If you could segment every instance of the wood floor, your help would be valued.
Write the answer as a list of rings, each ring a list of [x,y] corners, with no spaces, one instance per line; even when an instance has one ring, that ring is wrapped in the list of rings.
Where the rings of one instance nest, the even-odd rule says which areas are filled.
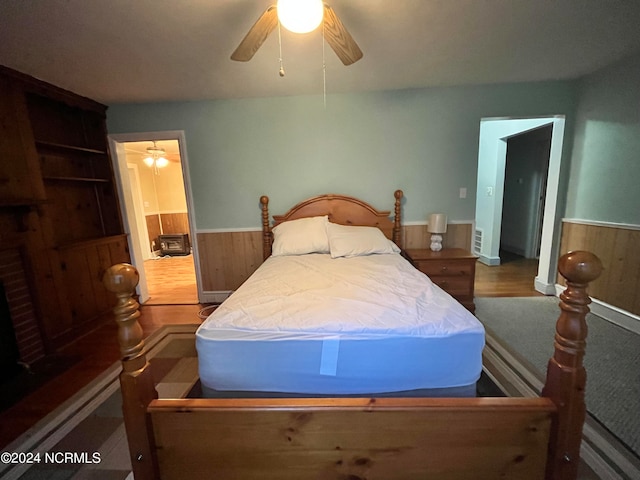
[[[19,403],[0,413],[0,448],[5,446],[22,434],[120,359],[117,344],[117,328],[112,318],[107,317],[98,328],[75,343],[62,350],[62,354],[79,356],[81,361],[47,383],[38,390],[27,396]],[[148,287],[158,297],[165,289],[168,295],[161,298],[165,305],[144,304],[141,308],[140,322],[146,337],[164,325],[173,324],[197,324],[203,320],[197,315],[204,306],[184,301],[186,296],[179,295],[171,296],[175,285],[192,283],[195,292],[195,278],[187,268],[183,269],[173,268],[170,263],[159,260],[156,266],[170,269],[172,275],[164,274],[171,281],[163,281],[164,285],[153,285],[152,281]],[[499,266],[489,267],[478,263],[476,267],[476,296],[528,296],[541,295],[532,288],[537,269],[537,262],[529,260],[514,260]],[[188,259],[193,266],[192,257],[171,257],[186,265]],[[174,300],[179,300],[180,305],[169,305]],[[186,271],[183,278],[179,278],[181,273]]]
[[[475,296],[480,297],[509,297],[542,296],[542,294],[536,291],[534,287],[534,280],[537,274],[538,264],[538,260],[534,259],[527,259],[520,257],[515,258],[511,257],[508,261],[498,266],[488,266],[478,262],[476,264],[475,287]]]
[[[193,254],[183,256],[166,256],[144,261],[144,267],[150,299],[144,305],[165,305],[198,304],[198,296],[196,282],[194,261]]]

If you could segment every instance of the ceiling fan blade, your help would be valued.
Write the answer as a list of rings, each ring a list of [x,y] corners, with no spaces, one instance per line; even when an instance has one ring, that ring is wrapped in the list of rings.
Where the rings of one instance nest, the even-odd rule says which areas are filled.
[[[278,22],[276,5],[269,6],[258,20],[254,24],[236,49],[231,55],[231,59],[237,61],[248,61],[252,58],[271,32],[276,26]]]
[[[326,40],[344,65],[351,65],[363,57],[363,53],[353,38],[346,29],[331,7],[325,4],[324,20],[325,38]]]

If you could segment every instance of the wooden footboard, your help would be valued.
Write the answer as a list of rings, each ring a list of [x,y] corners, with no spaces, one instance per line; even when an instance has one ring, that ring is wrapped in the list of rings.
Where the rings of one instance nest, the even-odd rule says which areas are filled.
[[[590,300],[586,293],[587,284],[598,276],[602,268],[598,258],[587,252],[573,252],[561,257],[558,270],[567,280],[567,290],[562,294],[553,355],[549,362],[546,384],[541,398],[448,398],[200,399],[157,399],[145,353],[138,317],[138,305],[132,297],[137,281],[137,273],[131,265],[120,264],[110,268],[104,276],[105,286],[119,297],[115,311],[118,324],[123,367],[121,382],[126,429],[135,479],[167,478],[364,480],[369,479],[482,479],[487,478],[572,480],[576,478],[585,411],[584,392],[586,376],[582,363],[587,332],[585,318]]]

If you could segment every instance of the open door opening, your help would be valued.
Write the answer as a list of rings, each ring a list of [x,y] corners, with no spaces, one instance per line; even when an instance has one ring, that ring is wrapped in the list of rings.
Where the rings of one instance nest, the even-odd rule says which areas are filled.
[[[139,290],[140,302],[149,305],[197,304],[199,300],[196,266],[197,251],[192,244],[192,226],[185,160],[180,138],[170,132],[163,134],[155,132],[151,134],[118,135],[111,138],[116,156],[115,160],[116,168],[121,184],[121,202],[128,231],[132,262],[141,274]]]
[[[529,252],[534,248],[539,259],[537,275],[534,280],[534,287],[538,292],[549,295],[555,294],[555,265],[558,256],[559,242],[559,185],[565,121],[562,115],[550,117],[520,118],[487,118],[481,120],[479,142],[475,229],[473,248],[481,263],[491,266],[500,264],[500,247],[502,243],[503,207],[508,200],[505,197],[505,184],[507,157],[507,141],[514,136],[549,127],[550,135],[548,162],[546,169],[546,183],[543,188],[540,180],[539,191],[544,200],[536,206],[537,212],[535,216],[542,228],[536,227],[531,233]]]
[[[517,259],[535,259],[539,258],[542,225],[552,132],[552,125],[546,125],[542,127],[509,137],[507,141],[503,207],[502,211],[499,255],[501,264]]]

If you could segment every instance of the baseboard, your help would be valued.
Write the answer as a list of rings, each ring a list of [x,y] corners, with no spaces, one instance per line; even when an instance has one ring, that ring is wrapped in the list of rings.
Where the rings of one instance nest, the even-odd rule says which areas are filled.
[[[539,277],[535,277],[534,282],[534,286],[535,290],[545,295],[556,295],[557,297],[556,285],[543,281]]]
[[[201,303],[221,303],[234,292],[230,290],[228,291],[203,291],[200,299]]]
[[[495,266],[500,265],[500,257],[490,257],[485,255],[479,254],[479,256],[478,260],[482,263],[489,266]]]
[[[640,317],[593,298],[590,306],[591,312],[611,322],[636,334],[640,334]]]
[[[631,332],[640,335],[640,317],[624,310],[594,298],[592,298],[592,302],[589,307],[592,313],[606,320]],[[563,292],[566,287],[562,285],[556,284],[555,287],[555,295],[558,296]]]

